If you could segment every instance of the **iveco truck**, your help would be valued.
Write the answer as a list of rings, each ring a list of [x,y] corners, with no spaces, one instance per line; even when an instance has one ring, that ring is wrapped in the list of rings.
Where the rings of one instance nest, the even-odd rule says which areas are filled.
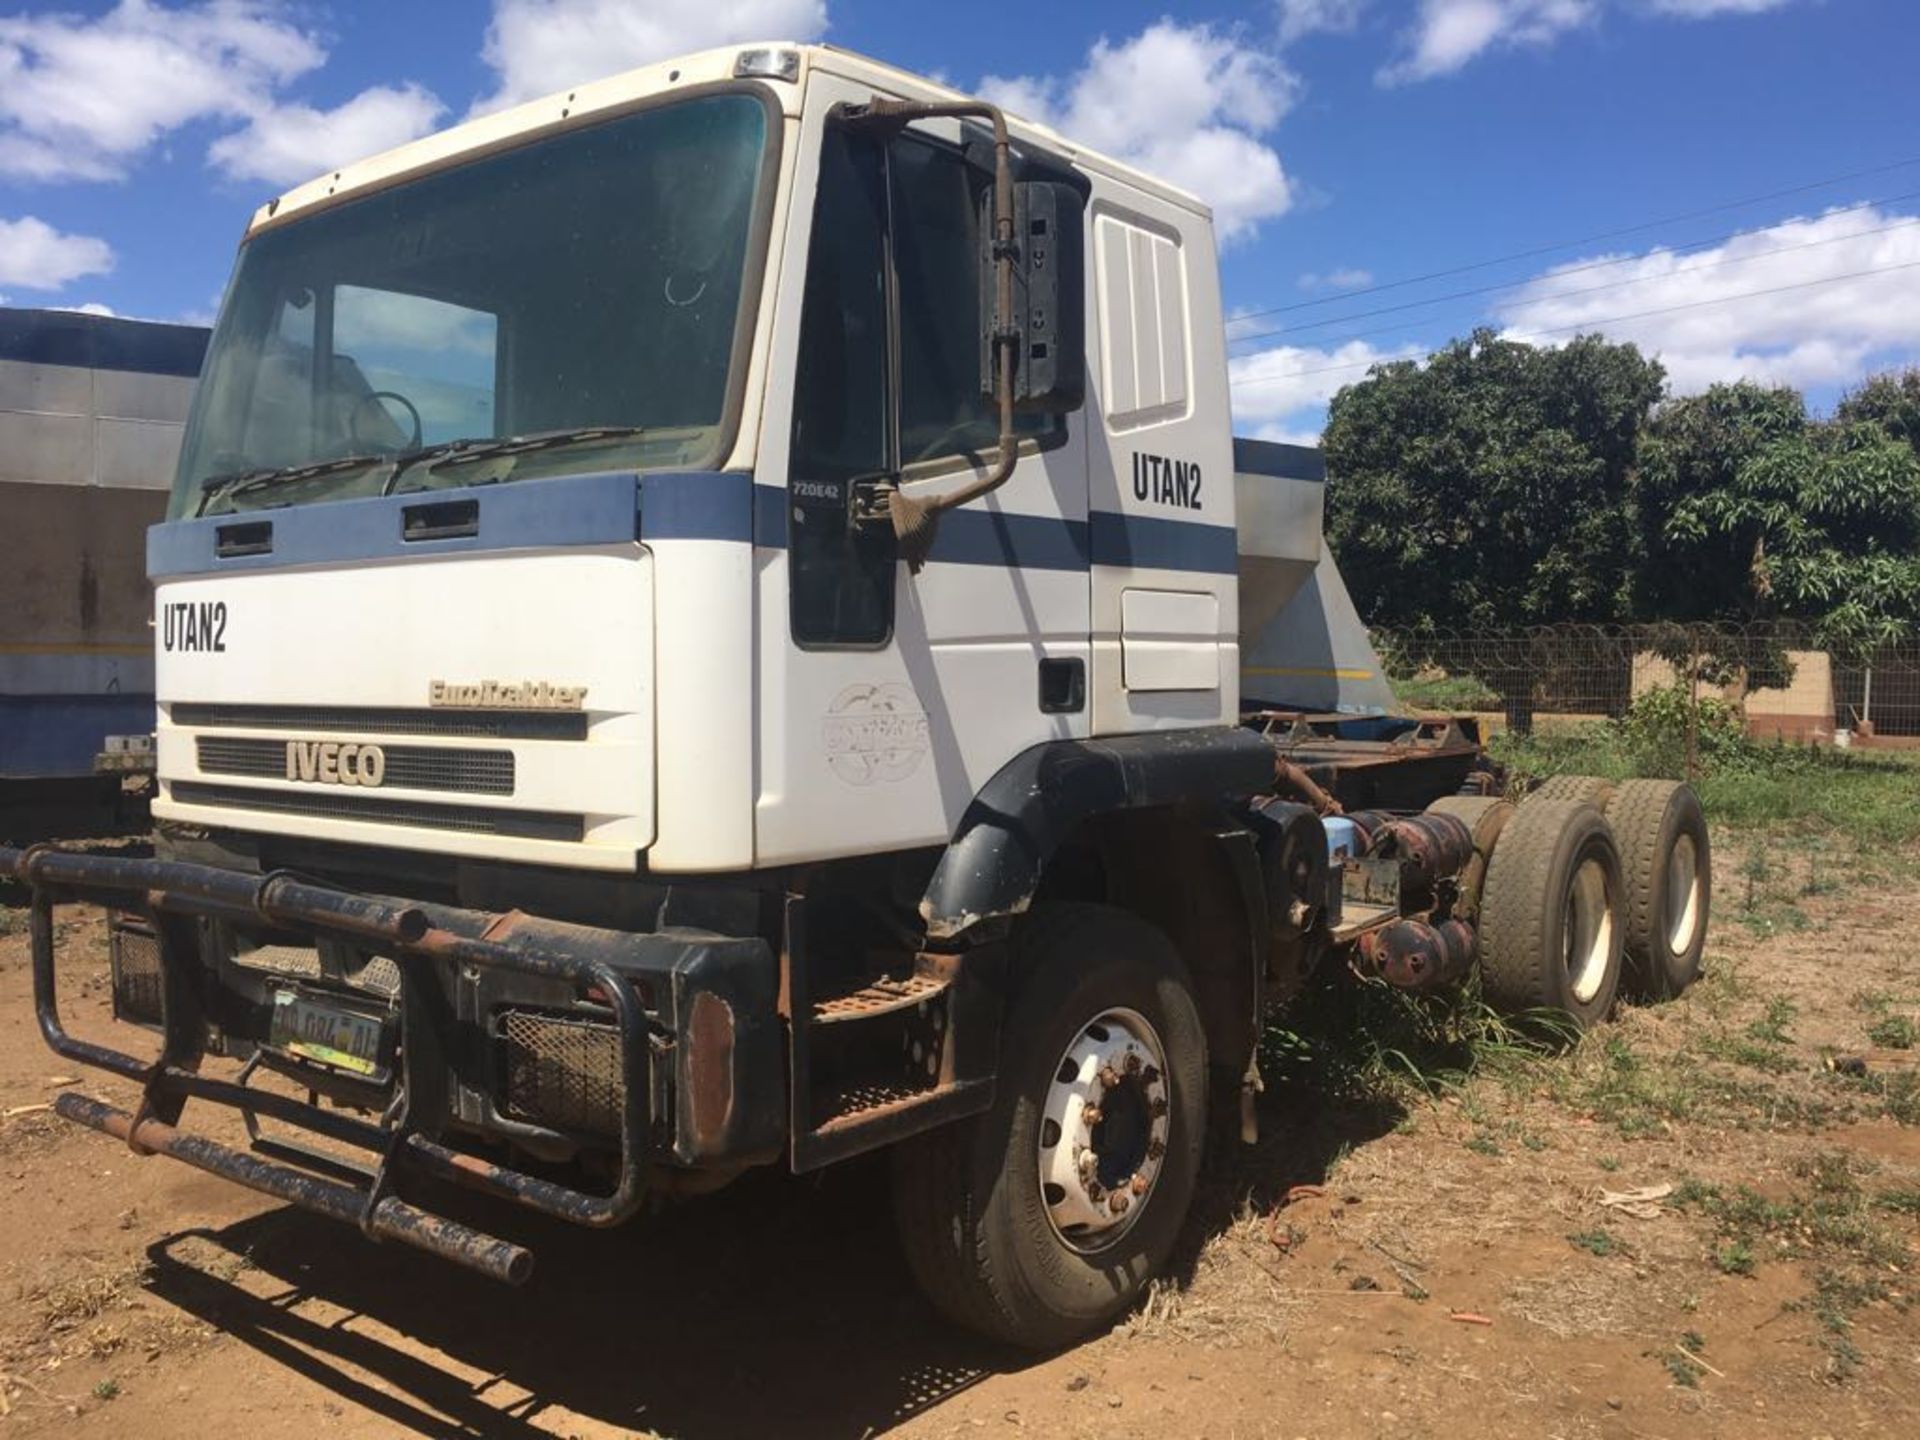
[[[1234,440],[1215,231],[1205,204],[1169,184],[937,83],[829,48],[756,44],[655,65],[481,119],[321,177],[262,206],[249,224],[207,354],[165,519],[148,534],[158,712],[154,858],[0,850],[0,868],[30,889],[39,1022],[59,1054],[141,1083],[135,1111],[69,1092],[56,1107],[69,1120],[512,1282],[529,1273],[530,1250],[433,1208],[447,1181],[572,1223],[610,1227],[764,1165],[804,1172],[886,1146],[910,1266],[942,1311],[990,1336],[1060,1344],[1121,1314],[1167,1258],[1190,1207],[1210,1108],[1251,1126],[1262,1018],[1322,965],[1421,990],[1480,976],[1498,1003],[1600,1021],[1624,985],[1670,994],[1698,967],[1708,899],[1706,832],[1684,786],[1585,782],[1509,805],[1469,725],[1388,716],[1373,657],[1321,540],[1322,481],[1313,453]],[[116,1014],[158,1032],[158,1056],[78,1040],[58,1018],[55,913],[78,902],[109,909]],[[247,1118],[248,1151],[195,1127],[222,1106]]]

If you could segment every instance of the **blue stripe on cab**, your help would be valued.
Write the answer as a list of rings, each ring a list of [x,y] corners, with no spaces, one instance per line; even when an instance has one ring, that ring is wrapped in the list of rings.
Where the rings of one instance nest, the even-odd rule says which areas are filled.
[[[644,540],[714,540],[750,543],[755,539],[756,504],[751,474],[736,472],[659,472],[641,475],[641,527]]]
[[[148,531],[148,570],[151,578],[443,555],[612,544],[624,542],[716,541],[784,548],[789,540],[788,494],[783,487],[757,484],[742,472],[660,472],[641,475],[620,471],[372,497],[178,520],[154,526]],[[1237,570],[1237,542],[1232,527],[1098,510],[1086,521],[1004,512],[975,504],[942,515],[930,560],[939,563],[1082,572],[1091,564],[1229,575]],[[435,539],[405,539],[408,510],[471,504],[474,533]],[[219,555],[221,531],[242,527],[255,532],[264,524],[271,536],[248,535],[250,554]]]
[[[462,489],[440,489],[177,520],[150,527],[148,534],[148,574],[153,580],[182,574],[234,572],[421,556],[634,542],[637,537],[638,479],[632,472],[603,472]],[[418,507],[464,503],[476,506],[475,534],[455,538],[406,540],[406,511]],[[269,523],[271,548],[261,553],[223,557],[217,553],[221,529]]]
[[[1231,576],[1238,571],[1237,535],[1233,527],[1097,510],[1091,517],[1091,556],[1095,565],[1171,570]]]

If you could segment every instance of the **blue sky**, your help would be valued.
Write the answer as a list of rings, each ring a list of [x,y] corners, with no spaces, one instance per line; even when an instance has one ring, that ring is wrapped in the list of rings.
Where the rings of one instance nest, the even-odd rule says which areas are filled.
[[[1382,357],[1418,354],[1481,323],[1550,343],[1587,328],[1638,341],[1667,361],[1676,391],[1743,376],[1798,384],[1821,409],[1868,372],[1920,360],[1920,14],[1911,0],[1269,0],[1180,8],[1138,3],[910,5],[896,0],[460,0],[288,3],[268,0],[0,0],[0,294],[10,304],[92,306],[155,319],[210,317],[246,216],[261,199],[330,166],[455,121],[465,113],[685,50],[763,36],[821,37],[989,94],[1198,191],[1215,204],[1234,328],[1235,413],[1242,431],[1311,439],[1332,392]]]

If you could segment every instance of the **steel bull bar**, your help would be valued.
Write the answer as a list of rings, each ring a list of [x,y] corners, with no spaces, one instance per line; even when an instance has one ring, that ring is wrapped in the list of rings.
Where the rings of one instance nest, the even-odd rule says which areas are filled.
[[[602,961],[536,942],[507,945],[437,927],[425,909],[311,883],[288,873],[249,874],[189,863],[83,854],[40,845],[23,850],[0,846],[0,880],[12,879],[31,891],[30,938],[37,1021],[45,1041],[59,1056],[142,1084],[141,1104],[132,1113],[69,1090],[53,1104],[60,1117],[126,1141],[137,1154],[163,1154],[301,1208],[359,1225],[370,1238],[399,1241],[510,1284],[527,1280],[534,1260],[530,1250],[404,1202],[391,1192],[396,1170],[410,1169],[577,1224],[605,1228],[629,1218],[643,1201],[643,1160],[648,1124],[650,1024],[628,979]],[[617,1183],[607,1195],[581,1191],[450,1148],[408,1122],[409,1099],[442,1079],[419,1072],[443,1052],[430,1028],[440,993],[430,966],[444,960],[502,968],[591,988],[612,1009],[619,1034],[624,1084]],[[199,1075],[205,1032],[201,968],[192,928],[198,918],[273,925],[372,944],[401,967],[399,1098],[378,1124],[247,1085]],[[148,1060],[77,1038],[62,1026],[55,996],[54,905],[86,901],[148,916],[158,936],[162,1042],[158,1058]],[[264,1115],[380,1156],[367,1186],[321,1176],[176,1128],[189,1098],[237,1108],[252,1124]],[[256,1140],[256,1150],[289,1150]]]

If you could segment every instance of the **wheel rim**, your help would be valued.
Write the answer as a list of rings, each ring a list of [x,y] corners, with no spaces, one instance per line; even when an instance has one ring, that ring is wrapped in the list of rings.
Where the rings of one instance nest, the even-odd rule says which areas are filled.
[[[1039,1128],[1037,1161],[1042,1200],[1056,1235],[1068,1247],[1086,1254],[1110,1246],[1137,1222],[1151,1200],[1166,1156],[1170,1109],[1164,1047],[1154,1027],[1137,1011],[1113,1008],[1082,1026],[1057,1063],[1047,1088]]]
[[[1588,858],[1577,868],[1567,895],[1563,931],[1564,957],[1573,998],[1581,1005],[1591,1003],[1602,989],[1612,949],[1613,912],[1606,868],[1599,858]]]
[[[1680,835],[1667,859],[1664,904],[1668,948],[1674,955],[1684,955],[1691,947],[1699,921],[1702,877],[1700,871],[1697,848],[1693,835]]]

